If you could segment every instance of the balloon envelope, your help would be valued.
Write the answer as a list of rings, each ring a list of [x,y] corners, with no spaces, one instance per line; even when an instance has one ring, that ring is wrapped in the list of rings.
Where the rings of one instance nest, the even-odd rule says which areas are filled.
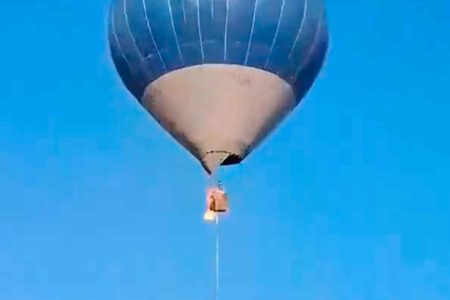
[[[113,0],[109,17],[109,39],[112,57],[117,70],[126,87],[161,125],[166,130],[201,162],[207,172],[211,173],[220,165],[239,163],[263,140],[298,103],[311,87],[323,63],[328,45],[328,37],[324,9],[322,0]]]

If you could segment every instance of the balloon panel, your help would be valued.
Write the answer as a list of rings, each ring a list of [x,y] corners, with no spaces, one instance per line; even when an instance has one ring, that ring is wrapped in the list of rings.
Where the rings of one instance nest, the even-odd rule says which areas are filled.
[[[133,95],[140,100],[146,87],[161,76],[174,70],[193,65],[215,63],[244,65],[265,70],[278,75],[292,86],[299,100],[311,86],[324,60],[328,40],[322,0],[114,0],[111,6],[109,21],[109,38],[113,59],[124,83]]]

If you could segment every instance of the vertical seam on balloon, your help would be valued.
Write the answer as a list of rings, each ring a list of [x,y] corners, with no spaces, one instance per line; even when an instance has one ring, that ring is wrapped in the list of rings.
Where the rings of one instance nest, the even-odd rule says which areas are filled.
[[[227,59],[227,49],[228,31],[228,26],[229,8],[229,0],[226,0],[226,16],[225,20],[224,37],[224,61],[228,60]]]
[[[114,39],[117,45],[117,49],[124,60],[130,72],[132,77],[135,77],[132,79],[136,80],[137,75],[136,77],[135,71],[132,67],[121,46],[120,43],[116,30],[115,17],[113,12],[113,8],[111,7],[110,15],[111,21],[111,28]],[[141,102],[141,99],[138,99],[139,102]]]
[[[124,16],[126,24],[127,30],[134,45],[142,61],[144,57],[136,42],[135,38],[132,33],[131,30],[128,18],[127,11],[127,0],[123,0],[123,4]]]
[[[180,44],[179,45],[178,36],[175,27],[172,10],[171,1],[172,0],[167,0],[168,7],[170,16],[171,25],[177,47],[178,53],[181,61],[183,64],[183,61]]]
[[[256,15],[258,3],[258,0],[255,1],[255,2],[253,14],[251,29],[250,34],[246,55],[244,63],[245,66],[247,64],[250,52],[252,40],[253,40],[253,36],[255,24]]]
[[[267,68],[271,56],[277,39],[278,37],[280,26],[284,11],[285,1],[286,0],[283,0],[281,6],[279,17],[276,30],[271,46],[264,68]]]
[[[293,52],[299,39],[305,23],[306,15],[308,8],[307,0],[305,0],[304,5],[302,20],[293,45],[289,55],[289,57],[292,57]]]
[[[142,0],[143,5],[144,9],[144,13],[146,21],[147,28],[151,37],[153,43],[157,52],[158,56],[165,71],[166,72],[168,71],[159,48],[157,44],[151,28],[149,20],[147,11],[146,0]]]
[[[122,56],[127,64],[129,69],[131,70],[132,69],[128,60],[120,44],[117,34],[115,24],[115,18],[113,12],[113,11],[111,8],[110,15],[111,20],[112,32],[113,36],[116,43],[121,56]]]
[[[182,0],[182,5],[181,3],[182,9],[183,19],[185,24],[187,23],[186,14],[185,8],[185,4],[186,0]]]
[[[211,19],[214,19],[214,0],[211,0]]]
[[[320,32],[322,28],[322,18],[320,18],[317,24],[316,30],[314,36],[314,38],[309,49],[305,58],[298,68],[295,73],[295,80],[297,80],[298,76],[303,68],[307,65],[309,61],[311,56],[316,48],[319,35]]]
[[[204,56],[203,41],[201,28],[200,11],[200,5],[199,0],[197,0],[197,23],[199,36],[200,48],[201,52],[202,62],[202,64],[204,60]]]

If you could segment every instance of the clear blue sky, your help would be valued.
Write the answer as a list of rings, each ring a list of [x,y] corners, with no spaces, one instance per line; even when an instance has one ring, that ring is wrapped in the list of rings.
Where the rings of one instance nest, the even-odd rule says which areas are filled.
[[[231,196],[232,213],[221,226],[223,238],[221,299],[402,300],[450,300],[450,119],[450,2],[446,0],[350,0],[328,2],[331,49],[324,69],[308,97],[281,127],[239,167],[226,170],[222,174]],[[0,300],[11,300],[145,300],[188,300],[211,299],[213,282],[214,228],[202,223],[205,177],[199,164],[160,129],[121,85],[109,59],[106,38],[107,1],[24,1],[3,1],[0,5],[0,80],[1,84],[0,133]]]

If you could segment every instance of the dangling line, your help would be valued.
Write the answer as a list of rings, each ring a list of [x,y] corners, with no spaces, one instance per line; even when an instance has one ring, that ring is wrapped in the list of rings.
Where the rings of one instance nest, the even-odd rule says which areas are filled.
[[[219,267],[220,251],[219,245],[220,247],[219,240],[219,214],[216,214],[216,252],[215,271],[215,300],[219,300]]]

